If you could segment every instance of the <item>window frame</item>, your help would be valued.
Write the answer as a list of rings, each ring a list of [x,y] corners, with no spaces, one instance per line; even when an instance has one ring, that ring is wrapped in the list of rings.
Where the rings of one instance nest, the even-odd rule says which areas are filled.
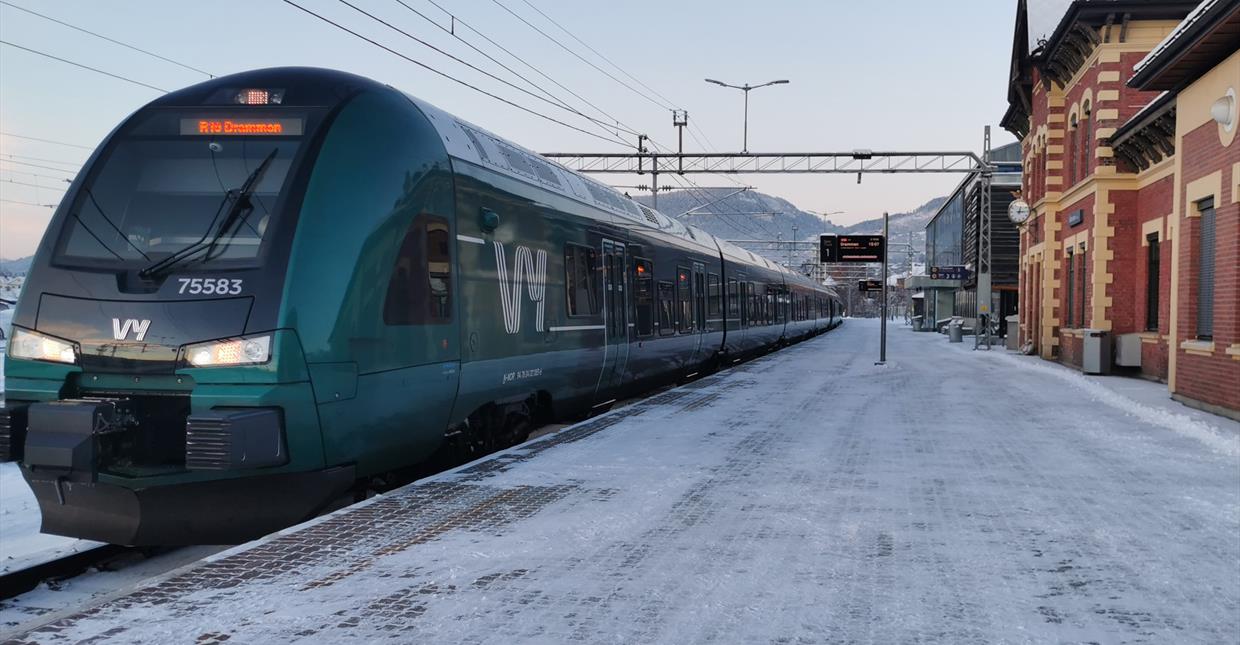
[[[1075,299],[1076,275],[1075,277],[1076,266],[1074,248],[1070,247],[1066,250],[1066,257],[1067,273],[1065,282],[1067,290],[1064,300],[1066,307],[1063,318],[1063,327],[1070,328],[1073,318]]]
[[[602,268],[599,262],[599,253],[592,247],[578,243],[566,242],[563,250],[565,283],[565,310],[567,318],[596,318],[603,314],[602,297],[600,286],[601,280],[600,274]],[[587,251],[587,265],[586,270],[587,290],[591,296],[593,307],[593,311],[585,313],[574,312],[574,281],[572,272],[576,264],[570,261],[570,252],[573,248]]]
[[[451,223],[448,218],[423,211],[412,218],[398,247],[385,290],[381,315],[383,324],[388,327],[433,326],[452,324],[454,319],[453,277],[454,249],[451,233]],[[434,274],[431,269],[432,258],[430,252],[432,224],[442,227],[445,234],[446,253],[447,274]],[[446,316],[442,317],[433,314],[434,293],[430,287],[432,278],[444,279],[446,286],[442,311],[446,311]],[[402,262],[411,257],[408,290],[401,290],[395,279]],[[392,298],[404,294],[404,309],[398,309]],[[425,280],[426,286],[424,292],[414,291],[414,286]],[[415,295],[425,296],[419,302]],[[412,240],[414,244],[413,248],[408,247]]]
[[[676,334],[689,334],[695,331],[695,312],[693,303],[692,270],[688,267],[677,265],[675,278],[676,328]]]
[[[719,275],[714,273],[707,273],[706,279],[707,301],[706,322],[709,323],[712,319],[717,320],[723,320],[723,296],[721,280]]]
[[[1196,202],[1198,214],[1198,230],[1195,242],[1197,246],[1194,254],[1197,258],[1197,287],[1195,297],[1195,336],[1197,340],[1213,341],[1217,272],[1217,216],[1213,197]],[[1207,272],[1207,258],[1209,267]]]
[[[1145,330],[1157,332],[1159,328],[1160,286],[1161,276],[1161,247],[1158,233],[1150,233],[1146,238],[1147,245],[1146,272],[1146,305]]]
[[[653,265],[650,259],[639,257],[633,257],[634,284],[635,338],[647,338],[657,335],[658,323],[658,307],[657,288],[653,273]],[[649,326],[644,334],[641,321],[642,302],[643,298],[649,299]],[[644,297],[642,292],[643,281],[649,287],[649,291]],[[637,266],[644,266],[645,270],[642,274],[638,274]]]
[[[675,298],[674,283],[666,280],[659,280],[655,282],[656,296],[656,312],[658,317],[655,324],[659,336],[670,336],[675,334]],[[664,316],[666,312],[666,321]]]
[[[1080,266],[1079,272],[1080,284],[1079,288],[1080,294],[1080,306],[1078,314],[1078,328],[1085,328],[1086,321],[1088,290],[1088,283],[1090,273],[1087,260],[1088,256],[1088,249],[1082,244],[1079,250]]]

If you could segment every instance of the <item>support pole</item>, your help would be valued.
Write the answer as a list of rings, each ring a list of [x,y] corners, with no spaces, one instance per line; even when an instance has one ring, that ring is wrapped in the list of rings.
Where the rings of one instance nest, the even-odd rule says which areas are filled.
[[[883,228],[884,250],[882,262],[882,292],[880,350],[880,360],[875,364],[882,365],[886,363],[886,357],[887,325],[888,307],[888,248],[887,240],[889,232],[889,214],[884,211],[883,220]]]
[[[990,350],[992,345],[991,331],[993,318],[996,314],[992,309],[992,242],[991,185],[992,174],[989,168],[991,153],[990,126],[985,126],[982,159],[984,167],[980,174],[978,209],[978,247],[976,289],[976,305],[977,327],[975,331],[975,350],[984,344],[986,350]]]
[[[742,153],[747,153],[747,125],[748,103],[748,96],[749,88],[744,88],[744,108],[743,131],[743,142]]]

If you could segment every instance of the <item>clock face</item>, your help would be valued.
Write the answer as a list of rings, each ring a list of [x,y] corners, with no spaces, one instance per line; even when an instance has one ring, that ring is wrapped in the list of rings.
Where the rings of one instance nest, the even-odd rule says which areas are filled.
[[[1022,200],[1018,199],[1010,203],[1008,210],[1008,216],[1011,221],[1017,224],[1021,224],[1027,220],[1030,214],[1030,210],[1028,204]]]

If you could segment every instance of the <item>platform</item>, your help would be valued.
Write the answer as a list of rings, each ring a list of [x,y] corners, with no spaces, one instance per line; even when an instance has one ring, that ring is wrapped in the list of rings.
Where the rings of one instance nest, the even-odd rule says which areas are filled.
[[[876,366],[878,322],[854,319],[828,334],[248,545],[238,547],[70,614],[45,617],[11,636],[18,642],[331,642],[544,643],[1115,642],[1232,642],[1240,628],[1240,424],[1189,410],[1156,395],[1157,383],[1115,388],[1042,361],[949,345],[944,338],[892,326],[887,366]]]

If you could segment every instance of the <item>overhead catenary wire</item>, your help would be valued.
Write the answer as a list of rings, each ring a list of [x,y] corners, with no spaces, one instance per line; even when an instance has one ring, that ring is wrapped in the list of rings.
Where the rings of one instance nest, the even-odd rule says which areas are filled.
[[[82,167],[80,162],[70,162],[52,159],[7,153],[0,153],[0,157],[5,157],[13,159],[21,159],[31,161],[36,161],[71,166],[75,169]]]
[[[71,183],[72,180],[64,177],[56,177],[6,168],[0,168],[0,172],[14,174],[42,179],[64,183]]]
[[[369,43],[437,75],[522,111],[586,135],[611,143],[627,146],[623,141],[603,136],[583,129],[550,116],[544,114],[457,78],[449,74],[395,50],[290,0],[281,0],[287,4],[319,20]]]
[[[203,70],[124,42],[37,12],[14,4],[5,0],[0,0],[1,4],[78,31],[146,55],[213,78],[216,77],[209,72]]]
[[[610,59],[595,49],[585,41],[578,37],[558,22],[534,5],[528,0],[521,1],[528,6],[593,53],[608,63],[623,74],[649,91],[670,105],[674,105],[674,102],[619,66]]]
[[[337,0],[342,4],[404,36],[435,51],[440,54],[506,86],[559,109],[563,109],[595,123],[609,128],[610,124],[591,117],[556,99],[550,99],[530,91],[499,76],[481,68],[430,43],[363,9],[346,0]]]
[[[570,94],[617,124],[622,125],[629,134],[637,135],[637,131],[621,121],[616,117],[547,74],[540,68],[527,61],[446,9],[435,0],[426,0],[431,4],[450,17],[454,24],[458,24],[468,29],[523,65]],[[401,0],[395,0],[442,29],[445,29],[435,21],[414,9]],[[464,39],[452,30],[446,30],[451,35],[480,53],[486,54]],[[539,89],[550,95],[546,90],[540,87]]]
[[[659,107],[670,111],[672,107],[657,100],[635,88],[631,85],[613,75],[587,59],[529,21],[498,0],[492,0],[492,2],[507,12],[575,57],[643,98]]]
[[[35,183],[24,182],[10,179],[0,179],[0,183],[8,183],[12,184],[32,187],[40,189],[54,190],[64,192],[66,188],[55,186],[46,186]]]
[[[86,65],[37,50],[6,41],[0,40],[0,44],[6,45],[12,47],[67,64],[91,71],[136,85],[155,90],[167,94],[167,90],[124,76]]]
[[[55,208],[57,204],[43,204],[34,202],[30,202],[18,200],[13,200],[5,198],[0,198],[0,202],[24,205],[40,207]]]
[[[59,141],[43,138],[34,137],[18,134],[8,132],[0,131],[0,135],[40,142],[88,150],[93,150],[93,147]]]
[[[7,163],[53,171],[60,172],[72,175],[76,175],[78,171],[31,163],[8,159],[4,159],[0,158],[0,163]]]

